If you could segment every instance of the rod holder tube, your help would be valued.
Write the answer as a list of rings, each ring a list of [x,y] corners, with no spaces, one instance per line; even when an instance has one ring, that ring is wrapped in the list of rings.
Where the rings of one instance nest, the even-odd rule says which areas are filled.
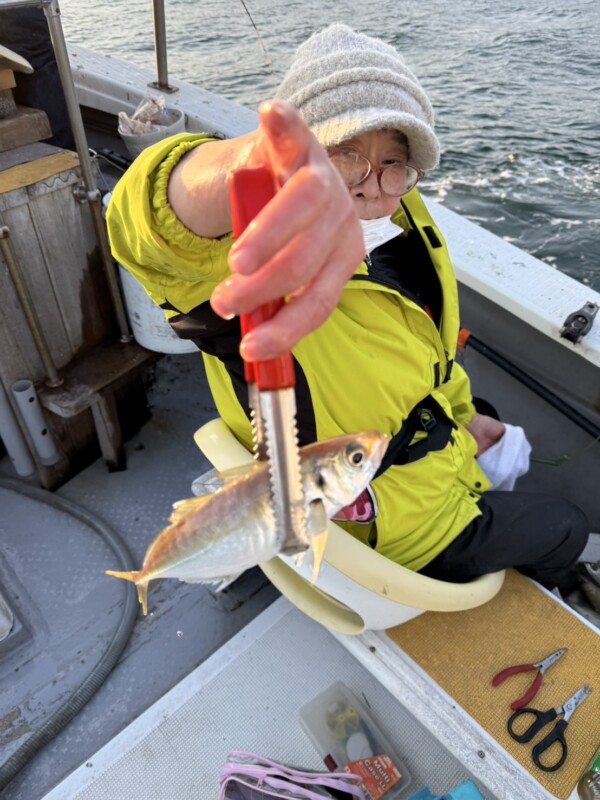
[[[11,387],[12,392],[18,409],[26,429],[30,437],[40,462],[44,465],[49,466],[55,464],[60,460],[60,456],[45,420],[39,400],[33,384],[30,380],[24,379],[15,382]]]
[[[27,477],[35,473],[35,465],[20,427],[3,387],[0,385],[0,438],[3,442],[15,470],[20,477]]]

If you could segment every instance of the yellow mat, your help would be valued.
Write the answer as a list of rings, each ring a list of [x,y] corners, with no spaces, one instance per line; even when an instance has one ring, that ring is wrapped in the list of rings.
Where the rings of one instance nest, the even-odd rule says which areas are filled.
[[[428,612],[388,631],[386,635],[416,662],[474,719],[548,791],[561,800],[568,797],[600,742],[600,635],[569,613],[562,605],[517,572],[509,570],[501,592],[485,605],[468,611],[449,613]],[[565,734],[568,747],[568,758],[562,767],[554,773],[547,773],[536,767],[531,758],[531,749],[551,728],[550,724],[528,744],[519,744],[509,736],[506,725],[511,713],[510,704],[526,692],[536,675],[531,671],[512,676],[498,687],[492,687],[491,682],[494,675],[508,666],[537,662],[563,646],[569,651],[547,671],[537,695],[529,705],[542,711],[561,705],[587,682],[594,691],[573,714]],[[547,754],[551,760],[557,757],[554,749]]]

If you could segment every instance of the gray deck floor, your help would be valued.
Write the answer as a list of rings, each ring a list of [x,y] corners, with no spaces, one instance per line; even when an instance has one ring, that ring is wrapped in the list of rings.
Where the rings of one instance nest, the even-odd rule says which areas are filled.
[[[306,617],[282,598],[107,746],[55,790],[46,800],[215,800],[218,793],[218,777],[231,749],[251,752],[302,768],[326,772],[322,758],[303,730],[299,718],[301,707],[340,680],[365,704],[395,750],[395,758],[408,779],[393,800],[408,798],[425,785],[439,793],[466,780],[474,780],[486,800],[495,797],[413,715],[410,708],[400,703],[329,632]]]
[[[114,566],[114,555],[92,530],[54,510],[0,489],[0,585],[7,586],[20,622],[33,629],[34,636],[25,636],[21,647],[4,658],[0,646],[0,762],[4,763],[33,730],[70,694],[101,656],[119,616],[124,596],[123,584],[104,575],[104,570]],[[149,616],[139,616],[131,638],[117,667],[83,711],[26,767],[1,795],[8,800],[37,800],[195,668],[277,597],[277,593],[257,569],[247,574],[221,596],[204,587],[169,581],[157,582],[149,592]],[[127,445],[128,470],[111,474],[100,459],[56,492],[95,514],[119,533],[128,544],[137,562],[141,563],[148,544],[164,524],[173,501],[189,495],[191,480],[210,467],[193,442],[193,431],[216,414],[205,381],[201,355],[166,356],[157,366],[157,379],[149,394],[153,417]],[[0,475],[15,477],[6,458],[0,462]]]

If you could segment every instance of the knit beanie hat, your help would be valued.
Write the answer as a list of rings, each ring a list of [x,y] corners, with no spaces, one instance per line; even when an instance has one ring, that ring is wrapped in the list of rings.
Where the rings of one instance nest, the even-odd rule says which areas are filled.
[[[433,129],[434,117],[430,102],[415,76],[395,49],[382,41],[355,32],[346,25],[338,23],[314,34],[298,48],[290,67],[276,93],[276,97],[286,101],[295,107],[323,146],[328,147],[375,129],[395,129],[404,133],[408,139],[410,163],[424,171],[435,167],[439,159],[439,144]]]

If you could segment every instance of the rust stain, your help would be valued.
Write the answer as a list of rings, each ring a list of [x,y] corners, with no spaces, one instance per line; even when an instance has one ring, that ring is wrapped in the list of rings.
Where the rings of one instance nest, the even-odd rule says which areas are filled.
[[[22,716],[22,712],[20,708],[16,708],[0,718],[0,735],[3,735],[4,742],[14,741],[20,738],[26,733],[30,731],[30,726],[28,721]]]

